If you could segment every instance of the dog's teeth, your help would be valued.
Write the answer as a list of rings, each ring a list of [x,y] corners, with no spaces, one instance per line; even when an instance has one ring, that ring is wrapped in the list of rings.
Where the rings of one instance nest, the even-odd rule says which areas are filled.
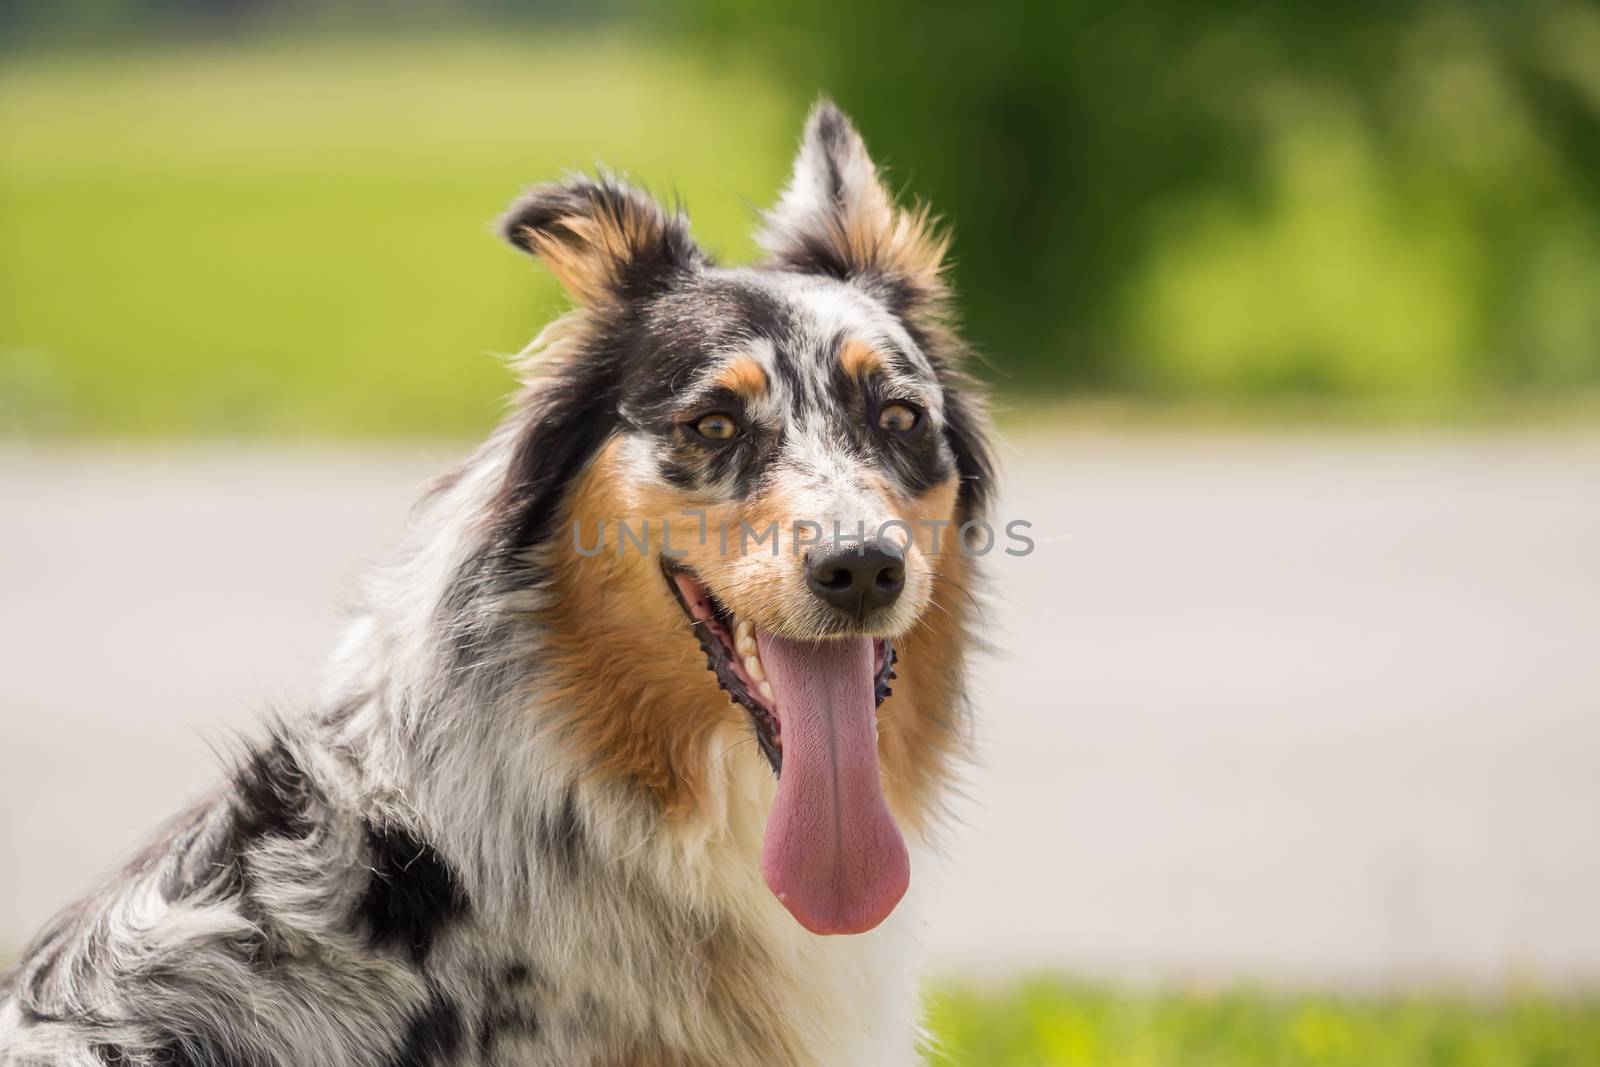
[[[753,638],[753,628],[752,623],[748,620],[739,620],[735,629],[735,634],[736,640],[742,643],[746,638]]]
[[[744,656],[755,656],[757,653],[757,646],[752,636],[747,633],[745,635],[738,638],[736,642],[737,651]]]
[[[766,677],[763,664],[757,655],[748,655],[744,661],[744,665],[747,672],[756,682],[764,682]]]
[[[770,701],[776,698],[770,682],[765,681],[761,681],[759,685],[759,691],[762,697]]]

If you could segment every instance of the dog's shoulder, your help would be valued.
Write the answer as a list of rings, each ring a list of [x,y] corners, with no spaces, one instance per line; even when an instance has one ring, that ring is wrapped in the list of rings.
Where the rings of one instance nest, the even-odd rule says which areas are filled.
[[[469,908],[456,873],[414,829],[375,818],[345,803],[326,771],[331,759],[307,734],[279,728],[242,758],[218,791],[165,826],[135,858],[94,892],[58,915],[0,981],[0,1063],[197,1064],[240,1065],[324,1062],[374,1063],[372,1049],[440,1040],[442,1014],[422,968],[442,933],[468,916]]]

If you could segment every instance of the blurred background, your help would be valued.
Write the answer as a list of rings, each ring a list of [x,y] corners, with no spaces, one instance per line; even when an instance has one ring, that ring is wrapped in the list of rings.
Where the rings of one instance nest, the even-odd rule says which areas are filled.
[[[1600,5],[1409,0],[1386,4],[907,2],[260,0],[0,0],[0,816],[0,960],[215,774],[211,749],[307,697],[355,575],[391,545],[415,488],[496,422],[510,389],[503,361],[564,306],[553,280],[489,235],[488,222],[522,185],[601,161],[686,204],[702,241],[731,261],[750,257],[754,215],[780,188],[807,105],[825,91],[854,117],[895,188],[932,204],[954,228],[954,277],[1007,437],[1003,516],[1033,521],[1039,551],[994,563],[975,764],[946,870],[930,872],[931,1062],[990,1064],[1600,1064]]]

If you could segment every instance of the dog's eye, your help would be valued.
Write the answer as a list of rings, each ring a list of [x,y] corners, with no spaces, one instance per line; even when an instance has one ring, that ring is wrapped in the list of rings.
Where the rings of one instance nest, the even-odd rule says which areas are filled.
[[[713,413],[701,417],[693,424],[696,432],[705,439],[716,441],[724,441],[734,438],[740,432],[738,423],[729,415],[721,413]]]
[[[894,402],[884,405],[878,412],[878,424],[881,429],[894,433],[908,432],[917,426],[919,414],[915,408],[905,403]]]

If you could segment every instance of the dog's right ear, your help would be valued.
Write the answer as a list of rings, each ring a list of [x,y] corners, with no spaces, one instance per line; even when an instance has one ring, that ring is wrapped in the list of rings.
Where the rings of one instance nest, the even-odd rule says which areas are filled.
[[[770,254],[771,262],[781,268],[861,282],[881,290],[901,313],[914,314],[943,307],[949,295],[942,275],[949,241],[924,208],[897,208],[855,127],[831,101],[819,100],[808,118],[790,179],[777,204],[767,213],[756,241]]]
[[[585,306],[647,294],[663,286],[673,274],[708,264],[709,260],[690,236],[687,219],[680,211],[670,213],[646,193],[610,175],[597,178],[577,177],[563,183],[534,186],[517,199],[499,221],[499,231],[513,246],[543,259],[577,303]]]

